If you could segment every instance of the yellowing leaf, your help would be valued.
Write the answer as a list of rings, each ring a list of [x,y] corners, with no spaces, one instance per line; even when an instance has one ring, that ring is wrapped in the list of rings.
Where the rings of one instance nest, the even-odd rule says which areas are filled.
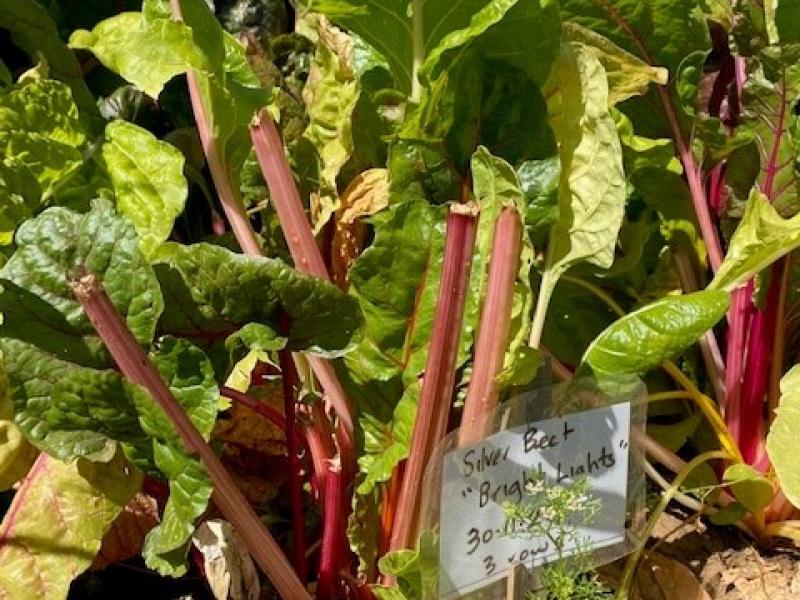
[[[665,85],[668,80],[668,74],[666,69],[652,66],[621,48],[607,38],[574,22],[568,22],[563,24],[564,35],[566,39],[584,44],[592,50],[605,69],[608,77],[609,97],[609,105],[615,105],[633,96],[643,94],[651,83]]]
[[[81,459],[68,465],[42,453],[18,492],[0,527],[0,600],[55,600],[66,598],[71,580],[87,568],[100,548],[101,539],[122,508],[140,487],[143,475],[132,467],[119,455],[109,463],[94,463]]]
[[[348,160],[353,150],[351,117],[360,93],[360,89],[352,68],[354,44],[350,36],[327,23],[326,18],[319,16],[317,23],[318,41],[306,84],[303,90],[303,97],[310,121],[303,135],[313,144],[319,154],[321,163],[319,192],[312,198],[312,219],[316,233],[322,228],[339,206],[336,178],[340,170]]]

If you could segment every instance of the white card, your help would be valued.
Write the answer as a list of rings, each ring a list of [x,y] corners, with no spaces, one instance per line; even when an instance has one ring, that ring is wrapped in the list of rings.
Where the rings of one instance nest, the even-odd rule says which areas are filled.
[[[592,495],[602,501],[602,508],[589,526],[577,528],[577,534],[592,551],[625,541],[631,404],[626,402],[515,427],[495,433],[479,443],[444,454],[440,516],[440,557],[439,598],[448,598],[468,593],[507,576],[510,567],[523,562],[528,568],[555,560],[556,552],[545,538],[524,539],[501,535],[506,520],[502,505],[505,501],[518,502],[525,500],[524,486],[534,473],[541,473],[548,484],[557,483],[567,484],[580,475],[586,475]]]

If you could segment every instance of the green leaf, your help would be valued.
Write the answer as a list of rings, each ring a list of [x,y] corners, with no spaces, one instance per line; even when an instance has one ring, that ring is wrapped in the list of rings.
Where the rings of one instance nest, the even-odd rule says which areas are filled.
[[[103,164],[110,177],[116,198],[117,210],[131,220],[140,238],[140,248],[145,257],[150,257],[154,250],[169,237],[176,217],[183,211],[189,187],[183,175],[184,156],[180,151],[170,144],[159,140],[146,130],[125,121],[116,120],[110,123],[105,129],[105,141],[100,152]]]
[[[745,208],[745,212],[730,242],[728,251],[715,277],[709,285],[711,289],[731,290],[739,286],[789,252],[800,246],[800,215],[784,220],[763,194],[753,190]]]
[[[91,116],[97,112],[95,98],[84,82],[80,64],[61,39],[54,22],[46,9],[34,0],[15,0],[11,2],[3,2],[0,6],[0,27],[9,30],[14,43],[32,57],[43,56],[46,62],[51,75],[69,86],[77,104],[83,112]]]
[[[201,71],[209,69],[206,58],[194,42],[191,29],[184,24],[167,18],[149,19],[141,13],[125,12],[100,22],[92,31],[78,30],[71,35],[69,42],[70,48],[90,50],[106,67],[115,72],[153,98],[157,98],[167,81],[191,68]]]
[[[303,90],[303,95],[309,120],[303,135],[317,150],[321,163],[319,189],[312,201],[312,217],[315,233],[320,231],[340,205],[337,188],[336,178],[353,151],[352,115],[360,94],[360,87],[353,69],[354,42],[350,37],[329,24],[322,18],[317,18],[318,41],[310,67],[308,80]]]
[[[42,188],[43,197],[47,199],[53,192],[56,184],[76,171],[84,161],[82,148],[86,140],[86,135],[69,87],[55,80],[42,79],[22,82],[13,86],[0,90],[0,158],[6,159],[6,166],[11,167],[9,160],[17,161],[26,167]],[[18,189],[12,190],[25,195],[31,196],[31,189],[29,184],[22,188],[28,192]],[[29,214],[34,213],[35,205],[30,207]]]
[[[647,427],[648,434],[672,452],[678,452],[694,433],[702,421],[703,417],[701,413],[697,412],[682,420],[671,424],[649,423]]]
[[[797,460],[797,435],[800,425],[800,366],[795,365],[782,378],[780,384],[781,396],[775,419],[767,436],[766,447],[770,460],[775,470],[781,489],[791,503],[796,507],[800,507],[800,471]]]
[[[742,519],[748,512],[746,508],[739,502],[735,502],[721,508],[716,512],[709,516],[709,520],[714,524],[718,526],[723,526],[734,525]]]
[[[0,534],[5,541],[0,550],[0,561],[4,567],[0,572],[0,597],[17,600],[52,599],[66,599],[71,581],[89,567],[100,548],[103,537],[123,508],[142,485],[142,473],[132,468],[119,454],[109,463],[95,463],[83,460],[65,464],[44,454],[40,455],[18,492],[0,527]]]
[[[614,260],[614,250],[624,213],[626,190],[621,146],[614,119],[609,110],[607,79],[603,66],[590,48],[576,43],[564,43],[543,91],[548,100],[550,122],[558,142],[561,167],[559,191],[559,218],[551,230],[540,290],[534,325],[540,331],[550,297],[560,276],[576,263],[587,262],[601,268],[609,268]]]
[[[769,479],[747,464],[734,464],[727,468],[723,476],[723,483],[729,485],[735,497],[750,513],[756,513],[767,507],[772,501],[774,497],[774,492],[772,484]]]
[[[17,250],[0,271],[0,276],[40,299],[61,314],[70,328],[62,333],[56,326],[60,319],[51,311],[32,317],[26,314],[30,306],[11,306],[4,310],[9,326],[14,327],[14,319],[38,320],[53,331],[54,339],[95,336],[94,329],[71,290],[69,280],[84,268],[96,274],[115,306],[126,319],[128,325],[139,342],[146,346],[153,339],[156,323],[163,309],[163,299],[154,273],[138,250],[138,241],[133,227],[128,220],[115,214],[110,204],[104,200],[95,200],[90,213],[83,215],[60,207],[50,208],[21,226],[16,235]],[[90,350],[96,353],[96,342]],[[42,338],[44,344],[53,342]]]
[[[486,32],[486,40],[481,39],[482,50],[487,56],[508,61],[522,68],[535,78],[544,79],[559,39],[559,24],[556,3],[545,0],[460,0],[456,3],[436,2],[420,3],[420,14],[415,15],[405,0],[378,1],[374,0],[316,0],[307,3],[308,8],[324,14],[337,23],[355,32],[381,53],[387,61],[399,89],[408,95],[415,87],[414,80],[420,68],[432,72],[446,51],[465,46]],[[414,32],[419,36],[415,45]]]
[[[41,208],[43,192],[41,186],[30,168],[18,158],[7,158],[0,161],[0,246],[12,244],[13,235],[18,225],[31,216]]]
[[[303,275],[277,259],[244,256],[220,247],[204,243],[187,246],[167,242],[154,254],[153,263],[166,298],[166,307],[158,328],[166,333],[201,340],[216,336],[224,338],[248,323],[255,322],[277,329],[278,312],[282,307],[293,321],[288,347],[334,358],[347,351],[353,335],[361,323],[357,302],[330,283]]]
[[[680,296],[669,296],[624,316],[611,325],[598,336],[587,349],[582,359],[582,366],[590,369],[597,375],[612,375],[643,374],[687,348],[723,317],[729,306],[730,298],[728,293],[720,290],[708,290]]]
[[[576,23],[567,22],[563,24],[564,39],[573,42],[578,42],[592,49],[598,59],[602,63],[608,78],[609,96],[608,100],[611,106],[635,96],[643,94],[648,88],[651,83],[666,85],[668,78],[668,74],[665,68],[654,67],[632,54],[621,48],[605,37]]]

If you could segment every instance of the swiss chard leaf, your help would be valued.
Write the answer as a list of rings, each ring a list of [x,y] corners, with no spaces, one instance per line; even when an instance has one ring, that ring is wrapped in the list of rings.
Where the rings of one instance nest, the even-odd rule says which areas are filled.
[[[783,256],[800,246],[800,215],[787,219],[782,218],[764,195],[754,189],[745,208],[745,212],[730,242],[728,252],[709,288],[731,290],[742,284]]]
[[[582,360],[582,367],[588,368],[598,376],[611,375],[643,374],[687,348],[723,317],[730,304],[729,293],[717,290],[708,290],[680,296],[669,296],[624,316],[611,325],[598,336],[587,349]]]
[[[24,340],[29,333],[13,324],[16,319],[39,320],[40,325],[49,328],[52,339],[40,338],[47,344],[66,338],[67,347],[74,347],[76,335],[86,338],[95,337],[94,329],[71,291],[69,280],[85,268],[97,274],[115,306],[125,317],[128,325],[139,342],[146,346],[153,339],[156,323],[163,309],[163,299],[154,273],[138,250],[138,240],[132,224],[126,219],[115,214],[109,202],[96,199],[91,211],[84,215],[59,207],[50,208],[21,226],[16,235],[17,250],[0,271],[0,277],[36,296],[63,316],[63,321],[48,308],[36,319],[26,314],[32,307],[5,302],[5,318]],[[60,331],[58,323],[64,321],[70,326]],[[90,342],[90,351],[96,352],[99,344]],[[9,334],[6,330],[0,330],[0,336]],[[14,288],[10,285],[8,293],[13,293]]]
[[[797,443],[797,433],[800,420],[800,367],[795,366],[782,377],[780,384],[781,396],[775,419],[768,434],[766,446],[771,462],[775,469],[782,491],[794,506],[800,506],[800,471],[797,467],[796,453]]]
[[[117,120],[108,124],[105,130],[105,140],[100,151],[103,165],[109,175],[116,199],[117,210],[131,220],[140,239],[140,250],[148,258],[156,248],[167,239],[171,232],[176,218],[183,211],[189,187],[183,174],[184,157],[182,153],[171,144],[159,140],[146,130],[128,122]]]
[[[357,302],[326,282],[303,275],[277,259],[243,256],[221,247],[204,243],[185,246],[168,242],[153,256],[153,264],[167,300],[159,328],[167,333],[200,341],[227,337],[248,323],[255,322],[270,326],[276,332],[279,311],[282,307],[293,322],[288,344],[292,348],[330,357],[337,356],[348,350],[353,335],[360,325],[361,317]]]

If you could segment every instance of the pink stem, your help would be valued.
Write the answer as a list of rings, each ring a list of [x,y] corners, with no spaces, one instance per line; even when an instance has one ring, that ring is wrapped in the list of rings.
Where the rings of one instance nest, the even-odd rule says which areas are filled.
[[[261,255],[261,247],[247,215],[239,190],[233,186],[230,171],[224,163],[208,114],[211,108],[204,106],[197,75],[194,71],[190,70],[186,74],[191,103],[201,142],[210,172],[219,196],[220,201],[235,237],[245,254],[254,255]],[[170,0],[173,17],[177,20],[182,20],[181,0]]]
[[[282,597],[288,600],[306,600],[310,597],[280,547],[263,524],[216,455],[197,430],[173,396],[148,356],[140,346],[94,275],[87,273],[71,283],[73,292],[122,373],[129,379],[145,388],[172,422],[189,452],[200,457],[214,484],[213,500],[227,520],[231,522],[254,558],[267,575]]]
[[[435,444],[443,434],[441,430],[446,422],[451,403],[455,378],[456,360],[462,326],[463,314],[470,267],[476,232],[476,208],[472,204],[462,205],[452,205],[448,216],[443,264],[433,329],[413,433],[390,543],[390,550],[410,548],[414,542],[418,515],[423,473],[433,451]]]
[[[496,379],[502,370],[510,332],[514,287],[518,274],[522,230],[518,212],[512,207],[505,207],[498,219],[495,229],[489,269],[488,283],[474,355],[473,371],[465,402],[459,435],[459,446],[475,443],[485,437],[498,401],[500,390]]]
[[[744,428],[741,401],[741,389],[744,369],[746,348],[752,309],[751,297],[753,292],[753,281],[733,291],[731,308],[729,315],[729,329],[726,353],[726,394],[725,415],[728,427],[735,441],[741,440],[742,433]]]
[[[261,169],[270,191],[270,195],[280,221],[287,244],[297,269],[304,273],[329,281],[330,277],[306,216],[300,196],[284,152],[283,145],[274,123],[266,110],[262,110],[251,125],[250,133]],[[308,360],[323,389],[330,400],[350,441],[343,440],[352,454],[353,413],[349,400],[336,375],[333,366],[325,359],[309,356]]]

